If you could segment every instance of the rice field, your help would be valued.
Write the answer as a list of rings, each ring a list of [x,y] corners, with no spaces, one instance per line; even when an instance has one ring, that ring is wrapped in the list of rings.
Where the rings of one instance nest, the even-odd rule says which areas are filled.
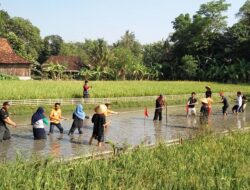
[[[97,190],[102,189],[157,189],[186,189],[250,189],[250,133],[242,134],[238,133],[223,137],[207,136],[200,137],[192,141],[186,141],[181,145],[168,147],[164,144],[160,144],[154,149],[139,148],[134,151],[111,158],[100,160],[88,160],[82,159],[69,162],[54,162],[53,158],[42,160],[38,158],[28,162],[18,159],[14,162],[0,164],[0,189],[26,189],[51,189],[93,189]]]
[[[143,96],[147,96],[158,95],[161,93],[166,95],[173,94],[188,94],[194,91],[198,93],[201,93],[205,91],[204,86],[209,84],[212,88],[213,92],[225,91],[230,92],[242,91],[250,94],[250,84],[240,84],[236,85],[232,84],[226,84],[207,82],[178,81],[90,81],[90,86],[92,86],[90,93],[91,97],[99,98],[112,97],[120,97]],[[78,98],[82,97],[82,91],[83,81],[0,81],[1,92],[0,95],[0,100],[11,99],[26,99],[69,98]]]

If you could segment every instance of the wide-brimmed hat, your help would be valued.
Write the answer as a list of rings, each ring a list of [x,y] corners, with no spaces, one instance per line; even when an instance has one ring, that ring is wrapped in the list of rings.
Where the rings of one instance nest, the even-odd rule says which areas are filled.
[[[202,98],[200,101],[203,103],[208,104],[208,100],[206,98]]]
[[[211,87],[207,85],[207,86],[204,87],[210,89],[211,89]]]
[[[107,110],[107,106],[103,104],[100,104],[96,109],[96,113],[100,114],[104,114]]]

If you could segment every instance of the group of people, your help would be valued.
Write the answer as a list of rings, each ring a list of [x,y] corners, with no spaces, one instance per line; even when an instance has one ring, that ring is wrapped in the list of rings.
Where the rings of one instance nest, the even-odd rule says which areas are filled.
[[[200,115],[201,121],[202,123],[206,122],[209,116],[212,112],[212,103],[214,103],[213,99],[212,98],[212,91],[210,86],[205,86],[206,91],[205,93],[205,97],[200,100],[201,102]],[[240,112],[244,112],[246,107],[247,101],[247,97],[244,95],[239,91],[240,92],[237,92],[236,100],[236,104],[233,106],[232,111],[233,113],[238,115]],[[196,116],[196,106],[198,103],[195,92],[192,92],[190,97],[187,102],[186,107],[186,115],[187,117],[192,116]],[[165,101],[163,95],[160,95],[156,100],[155,112],[153,120],[155,121],[159,119],[161,122],[162,118],[162,112],[163,108],[165,105]],[[228,113],[229,103],[228,99],[225,96],[224,92],[220,92],[219,94],[221,98],[221,101],[217,103],[221,103],[223,104],[222,111],[223,115],[226,117]]]
[[[33,135],[35,140],[46,139],[47,135],[45,130],[46,126],[50,126],[48,135],[54,134],[54,128],[56,127],[62,135],[64,130],[61,124],[61,120],[66,120],[66,118],[62,116],[62,111],[60,107],[60,103],[55,103],[54,108],[52,109],[48,120],[45,115],[45,111],[43,107],[39,107],[36,112],[32,115],[31,122],[33,129]],[[110,110],[110,104],[101,104],[94,108],[94,113],[91,120],[93,124],[93,132],[88,144],[92,144],[93,139],[96,139],[98,142],[98,146],[101,146],[104,141],[104,132],[110,124],[111,122],[107,120],[107,116],[111,114],[116,114],[118,113]],[[4,102],[3,106],[0,110],[0,142],[3,140],[7,140],[11,138],[10,132],[7,126],[8,125],[15,127],[18,125],[10,119],[8,111],[10,106],[9,102]],[[73,121],[70,129],[67,135],[73,135],[76,129],[78,129],[79,134],[83,134],[83,121],[89,118],[84,111],[82,104],[78,104],[72,116]],[[212,92],[210,87],[206,85],[205,97],[201,99],[200,117],[202,123],[207,121],[209,116],[212,112]],[[245,111],[247,100],[246,96],[241,93],[237,91],[236,104],[232,109],[233,113],[238,114]],[[187,117],[196,115],[196,107],[195,107],[198,103],[195,92],[192,92],[191,96],[188,100],[186,106]],[[165,105],[165,101],[162,93],[156,100],[156,105],[155,112],[153,120],[162,120],[162,111]],[[219,102],[223,104],[222,112],[225,117],[228,114],[229,102],[225,96],[224,92],[220,92],[221,101]],[[84,90],[84,97],[89,98],[89,91],[88,81],[85,81]]]
[[[62,116],[62,111],[60,107],[60,103],[55,103],[54,108],[52,109],[48,119],[45,115],[45,111],[43,107],[39,107],[36,111],[31,118],[31,123],[33,130],[34,141],[48,138],[47,137],[45,128],[49,125],[49,131],[48,135],[54,134],[54,128],[57,128],[62,135],[64,130],[61,124],[61,120],[66,120],[66,118]],[[104,141],[104,133],[105,129],[112,123],[105,118],[111,114],[118,114],[110,109],[110,104],[108,103],[106,104],[101,104],[94,108],[95,112],[91,120],[93,124],[93,132],[89,142],[91,146],[93,139],[97,139],[98,144],[96,145],[101,146]],[[10,106],[9,102],[4,102],[2,107],[0,111],[0,142],[4,140],[10,140],[11,136],[10,132],[7,126],[8,125],[15,127],[18,125],[10,119],[8,111]],[[83,121],[89,118],[84,111],[82,104],[78,104],[72,116],[73,121],[70,129],[67,135],[73,135],[76,129],[78,129],[79,134],[82,134],[84,125]]]
[[[201,104],[200,114],[201,122],[207,121],[208,116],[211,115],[212,111],[212,103],[214,102],[212,99],[212,92],[210,87],[208,86],[204,87],[206,88],[205,97],[201,99]],[[247,101],[247,97],[244,95],[239,91],[237,93],[236,99],[236,103],[234,106],[233,105],[232,112],[237,115],[241,112],[244,112],[246,107]],[[198,103],[197,99],[196,98],[196,93],[194,92],[192,92],[191,97],[188,99],[187,104],[187,117],[193,115],[195,116],[196,115],[196,111],[195,107]],[[221,98],[221,101],[217,102],[223,104],[222,111],[223,116],[227,116],[228,114],[229,103],[228,99],[225,95],[224,92],[220,92],[219,94]]]

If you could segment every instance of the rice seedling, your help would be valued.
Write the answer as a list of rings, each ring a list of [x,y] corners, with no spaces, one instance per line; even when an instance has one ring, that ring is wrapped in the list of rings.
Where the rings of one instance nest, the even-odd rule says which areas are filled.
[[[249,94],[250,92],[250,84],[241,84],[237,85],[233,84],[227,84],[208,82],[177,81],[90,81],[91,88],[90,93],[91,97],[103,97],[120,97],[143,96],[147,96],[158,95],[161,93],[166,95],[177,94],[188,94],[194,91],[198,93],[202,93],[205,91],[204,86],[209,84],[212,88],[213,92],[217,92],[222,91],[231,92],[242,91]],[[4,100],[7,99],[26,99],[67,98],[78,98],[82,97],[82,91],[83,81],[0,81],[0,85],[2,90],[0,95],[0,99]]]
[[[233,133],[228,136],[221,137],[209,135],[205,136],[201,136],[191,141],[185,141],[182,145],[169,147],[161,143],[154,149],[139,148],[126,154],[120,154],[119,156],[101,160],[90,160],[84,159],[67,162],[56,162],[52,159],[35,159],[28,161],[18,159],[13,162],[0,164],[0,189],[98,189],[181,189],[250,189],[250,133]]]

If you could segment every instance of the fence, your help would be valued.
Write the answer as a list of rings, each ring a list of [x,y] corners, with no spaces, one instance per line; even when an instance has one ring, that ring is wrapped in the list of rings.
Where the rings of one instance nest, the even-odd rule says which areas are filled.
[[[86,99],[82,98],[76,98],[70,99],[66,98],[50,99],[34,99],[14,100],[2,100],[2,102],[7,101],[12,105],[52,105],[57,102],[62,104],[65,105],[73,105],[81,103],[82,104],[98,104],[102,103],[123,102],[145,102],[154,101],[158,97],[156,96],[143,96],[139,97],[124,97],[104,98],[90,98]],[[179,95],[164,95],[166,101],[186,101],[190,96],[190,94],[183,94]],[[226,92],[225,94],[226,96],[230,96],[235,95],[235,92]],[[198,94],[197,93],[197,98],[205,97],[203,93],[201,94],[202,93]]]

